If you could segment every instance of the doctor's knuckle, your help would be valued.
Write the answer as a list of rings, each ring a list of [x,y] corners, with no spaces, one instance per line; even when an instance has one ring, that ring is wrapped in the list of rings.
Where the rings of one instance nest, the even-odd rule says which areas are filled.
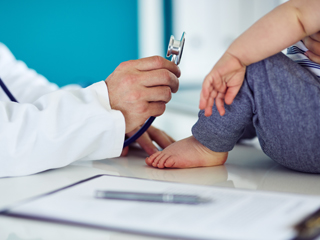
[[[172,74],[167,70],[161,70],[159,76],[161,78],[161,82],[166,85],[169,85],[171,81],[172,77]]]
[[[171,100],[172,96],[170,87],[166,87],[164,90],[164,95],[166,100],[169,101]]]
[[[164,59],[162,57],[158,56],[154,56],[153,58],[154,64],[156,68],[162,68],[164,64]]]
[[[172,77],[172,73],[171,72],[167,70],[163,70],[163,76],[166,81],[169,82]]]

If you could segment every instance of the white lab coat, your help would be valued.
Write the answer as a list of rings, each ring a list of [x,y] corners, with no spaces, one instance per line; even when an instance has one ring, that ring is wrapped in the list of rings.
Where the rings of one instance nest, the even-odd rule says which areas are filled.
[[[20,103],[11,102],[0,88],[0,177],[28,175],[50,169],[63,167],[77,160],[95,160],[119,156],[121,154],[125,133],[125,122],[121,111],[112,110],[110,106],[107,87],[104,81],[96,83],[86,88],[81,88],[77,86],[71,86],[60,89],[54,84],[48,82],[47,79],[30,69],[22,61],[17,61],[7,47],[0,43],[0,77]]]

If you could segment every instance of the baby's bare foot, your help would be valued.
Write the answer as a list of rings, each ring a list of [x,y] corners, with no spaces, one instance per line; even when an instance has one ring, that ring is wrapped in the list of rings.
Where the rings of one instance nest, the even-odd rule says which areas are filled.
[[[146,163],[150,166],[161,168],[187,168],[196,167],[213,166],[220,165],[224,164],[227,159],[228,152],[216,152],[212,151],[204,146],[199,142],[192,136],[190,137],[174,143],[169,146],[162,151],[156,153],[147,158],[146,159]]]

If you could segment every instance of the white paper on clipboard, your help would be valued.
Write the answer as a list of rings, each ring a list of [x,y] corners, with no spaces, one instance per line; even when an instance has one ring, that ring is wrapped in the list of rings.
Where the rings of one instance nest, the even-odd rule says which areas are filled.
[[[176,237],[188,239],[228,239],[263,240],[292,239],[296,235],[293,226],[320,207],[320,197],[241,190],[157,181],[105,175],[99,175],[44,195],[40,196],[5,209],[0,213],[4,215],[66,223],[78,224],[88,226],[144,234],[167,237]],[[131,191],[141,192],[160,193],[195,194],[207,198],[214,199],[211,203],[196,205],[157,203],[96,199],[94,195],[96,190]]]

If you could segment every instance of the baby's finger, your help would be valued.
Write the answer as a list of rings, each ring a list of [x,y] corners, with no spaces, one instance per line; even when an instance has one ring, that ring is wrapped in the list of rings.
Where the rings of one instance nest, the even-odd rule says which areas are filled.
[[[207,117],[212,115],[212,110],[214,103],[215,99],[217,95],[216,91],[212,91],[207,103],[207,105],[205,109],[205,116],[207,116]]]
[[[227,90],[225,97],[225,103],[229,105],[232,104],[232,103],[234,99],[238,93],[240,89],[241,86],[232,86],[234,87],[229,87]]]
[[[210,98],[208,102],[208,104],[205,109],[205,114],[203,114],[207,117],[211,116],[212,114],[212,107],[214,103],[214,99]]]
[[[205,80],[207,79],[205,79],[202,85],[202,87],[200,97],[200,103],[202,107],[202,108],[200,106],[200,109],[202,109],[204,108],[207,102],[210,95],[210,91],[211,92],[213,88],[211,84],[207,83],[209,82]]]
[[[207,98],[204,97],[203,90],[201,90],[200,96],[199,109],[203,110],[203,108],[204,110],[207,104]]]
[[[212,108],[208,106],[209,107],[206,107],[204,111],[205,111],[205,114],[203,114],[207,117],[211,116],[212,114]]]
[[[204,109],[207,106],[209,98],[213,94],[211,93],[216,91],[214,90],[212,85],[208,85],[210,86],[206,88],[202,88],[202,90],[200,96],[200,100],[199,107],[200,109]]]
[[[209,78],[207,77],[206,77],[202,85],[202,95],[206,100],[210,95],[210,91],[212,88],[211,82]]]
[[[223,116],[225,114],[224,101],[225,94],[223,93],[218,93],[216,100],[216,106],[218,111],[221,116]]]

